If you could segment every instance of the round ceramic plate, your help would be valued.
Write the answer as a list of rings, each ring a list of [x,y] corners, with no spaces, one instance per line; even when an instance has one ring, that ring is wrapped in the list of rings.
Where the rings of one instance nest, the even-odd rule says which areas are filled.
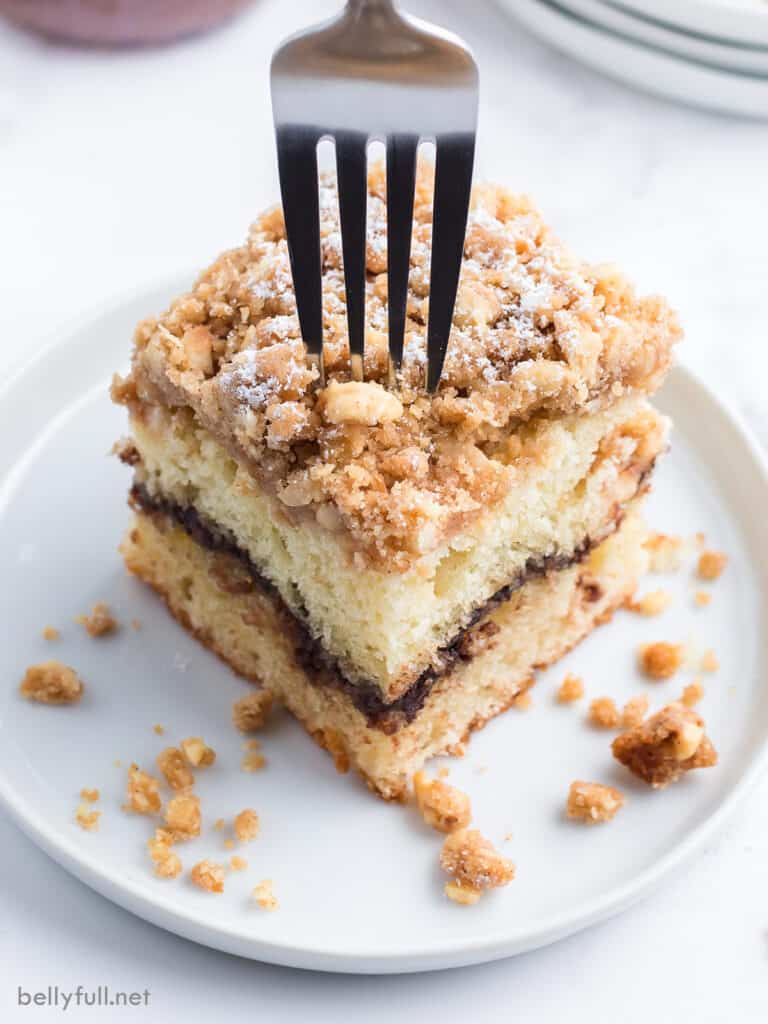
[[[691,105],[739,115],[761,118],[768,117],[768,77],[689,60],[643,42],[633,40],[587,20],[553,0],[499,0],[502,6],[550,45],[611,77],[646,91]]]
[[[95,890],[151,922],[202,943],[251,958],[301,967],[352,972],[414,971],[486,961],[538,947],[613,914],[651,891],[721,823],[765,763],[768,728],[768,666],[758,638],[765,635],[768,519],[753,512],[768,506],[767,470],[757,449],[717,399],[683,369],[673,371],[659,403],[677,422],[672,451],[660,468],[647,511],[653,527],[691,538],[699,530],[731,559],[708,608],[694,606],[693,544],[684,570],[646,581],[645,588],[664,587],[674,594],[674,604],[661,618],[647,619],[624,611],[536,682],[531,709],[507,712],[474,737],[463,760],[449,760],[450,780],[471,795],[476,826],[516,861],[517,879],[470,909],[453,905],[443,896],[438,860],[441,837],[426,827],[412,808],[377,801],[355,777],[337,775],[330,760],[287,715],[278,714],[261,737],[268,764],[262,772],[242,772],[242,737],[231,724],[231,706],[249,687],[187,635],[146,588],[126,575],[116,549],[127,522],[128,470],[107,453],[125,428],[125,412],[111,405],[106,392],[112,370],[126,365],[132,326],[142,315],[158,310],[180,286],[124,303],[50,347],[0,391],[0,549],[4,574],[0,611],[6,638],[0,649],[0,799],[17,823],[50,855]],[[610,758],[610,734],[585,724],[585,703],[559,707],[552,694],[567,670],[583,675],[589,697],[610,694],[620,702],[645,691],[655,707],[676,697],[695,673],[689,668],[667,683],[645,683],[635,669],[637,645],[662,639],[687,642],[693,652],[714,648],[722,669],[707,678],[702,710],[721,756],[719,768],[695,773],[662,793],[641,786]],[[160,749],[190,735],[202,735],[219,753],[214,766],[197,774],[205,825],[200,838],[179,848],[186,869],[203,856],[225,862],[232,852],[212,823],[253,806],[262,818],[261,835],[235,851],[250,862],[247,871],[229,873],[222,896],[199,891],[184,877],[169,882],[154,878],[144,845],[154,823],[122,812],[127,766],[134,761],[151,770]],[[22,701],[16,687],[27,665],[53,657],[75,666],[88,684],[78,707],[47,707]],[[628,803],[612,823],[589,829],[564,820],[563,806],[570,781],[579,778],[619,785]],[[99,600],[109,602],[123,626],[112,636],[92,640],[73,620]],[[82,786],[100,788],[101,827],[86,833],[73,821]],[[268,914],[249,899],[254,884],[271,878],[281,908]],[[40,633],[47,624],[62,630],[59,641],[45,641]]]
[[[764,0],[675,0],[674,4],[666,0],[604,0],[614,6],[625,8],[649,20],[655,19],[660,23],[674,26],[693,35],[697,33],[712,39],[730,41],[748,46],[768,45],[768,7]]]

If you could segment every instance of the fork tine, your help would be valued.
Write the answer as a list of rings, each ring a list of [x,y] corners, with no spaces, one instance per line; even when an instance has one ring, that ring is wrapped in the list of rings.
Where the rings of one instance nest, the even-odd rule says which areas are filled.
[[[365,308],[366,263],[367,169],[367,135],[355,132],[338,133],[335,140],[340,221],[343,256],[350,356],[353,379],[362,381],[364,374]]]
[[[278,166],[290,261],[301,333],[310,358],[319,367],[321,387],[324,382],[323,351],[323,325],[317,155],[318,132],[301,126],[288,126],[277,129],[277,144]]]
[[[433,393],[440,379],[447,349],[461,265],[470,198],[475,139],[471,132],[438,137],[437,142],[431,259],[429,313],[427,335],[427,390]]]
[[[386,162],[387,198],[388,328],[390,361],[399,370],[402,360],[406,312],[415,183],[418,135],[398,134],[387,137]]]

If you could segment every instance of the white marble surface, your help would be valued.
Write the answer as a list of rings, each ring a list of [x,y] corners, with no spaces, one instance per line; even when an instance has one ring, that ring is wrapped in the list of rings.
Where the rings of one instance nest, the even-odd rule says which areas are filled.
[[[149,1007],[122,1012],[146,1020],[260,1017],[285,1020],[556,1021],[762,1021],[768,1018],[768,779],[728,829],[686,872],[641,906],[576,938],[515,960],[442,974],[380,979],[312,975],[245,962],[194,946],[132,918],[66,875],[0,817],[0,1019],[54,1019],[63,1011],[16,1008],[16,988],[96,986],[152,991]],[[6,372],[85,308],[205,263],[214,252],[241,239],[245,224],[276,194],[266,76],[269,56],[279,38],[337,6],[324,0],[259,0],[248,16],[213,35],[166,50],[106,55],[50,46],[2,25],[0,35],[0,362]],[[563,235],[591,259],[615,258],[646,288],[662,288],[679,308],[689,335],[681,356],[721,390],[768,443],[766,296],[768,292],[768,130],[764,125],[712,116],[635,94],[553,53],[508,21],[486,0],[413,0],[412,9],[457,29],[475,46],[483,74],[479,172],[532,192]],[[108,1019],[95,1011],[69,1009],[66,1020]]]

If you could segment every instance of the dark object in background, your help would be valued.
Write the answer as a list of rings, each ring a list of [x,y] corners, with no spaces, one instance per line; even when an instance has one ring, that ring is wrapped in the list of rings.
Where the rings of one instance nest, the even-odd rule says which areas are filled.
[[[0,13],[18,24],[53,38],[90,44],[123,46],[160,43],[209,29],[250,5],[252,0],[147,0],[0,0]]]

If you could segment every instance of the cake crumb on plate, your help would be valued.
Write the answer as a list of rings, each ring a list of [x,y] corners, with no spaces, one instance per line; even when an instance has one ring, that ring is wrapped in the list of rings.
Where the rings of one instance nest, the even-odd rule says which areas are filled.
[[[205,743],[201,737],[190,737],[182,741],[180,745],[184,755],[188,762],[195,767],[203,768],[211,765],[215,762],[216,756],[216,752],[209,746]]]
[[[79,615],[75,621],[84,627],[89,636],[94,638],[110,634],[118,628],[118,622],[111,613],[108,605],[104,602],[99,602],[93,608],[90,615]]]
[[[704,721],[697,713],[677,701],[668,705],[639,725],[621,734],[613,741],[612,750],[615,757],[639,778],[655,788],[662,788],[692,769],[714,766],[718,760],[716,751],[706,734]]]
[[[621,722],[622,728],[627,729],[639,724],[643,719],[648,710],[649,704],[649,700],[646,695],[642,694],[629,699],[624,706],[621,717]]]
[[[681,698],[681,702],[688,707],[693,707],[704,697],[704,688],[699,680],[694,680],[684,688]]]
[[[445,833],[451,833],[466,827],[471,819],[471,806],[469,797],[460,790],[437,779],[431,779],[422,771],[415,773],[413,780],[414,794],[418,808],[426,824],[438,831]]]
[[[595,699],[589,704],[588,717],[591,724],[599,728],[614,728],[619,725],[620,717],[619,712],[613,699],[606,697],[600,697]]]
[[[187,762],[178,748],[172,747],[166,747],[156,758],[157,765],[169,786],[175,790],[182,790],[194,785],[194,776]]]
[[[213,862],[208,859],[203,859],[192,867],[190,874],[190,878],[193,884],[206,891],[217,893],[222,893],[224,889],[225,870],[224,866]]]
[[[570,703],[580,699],[584,696],[585,690],[583,680],[572,673],[568,673],[564,678],[557,691],[556,698],[559,703]]]
[[[27,670],[19,688],[22,696],[33,702],[55,705],[65,705],[77,703],[81,698],[85,686],[75,670],[59,661],[54,660],[30,666]]]
[[[273,911],[278,909],[279,903],[273,892],[273,883],[271,879],[264,879],[256,885],[252,892],[253,897],[258,906],[267,911]]]
[[[59,639],[61,635],[60,631],[56,628],[50,625],[46,625],[42,631],[42,637],[47,641],[54,641]]]
[[[159,781],[154,777],[143,771],[134,763],[128,768],[127,803],[122,806],[124,810],[139,814],[151,814],[159,812],[161,808],[161,799],[159,789]]]
[[[697,565],[697,569],[698,575],[702,580],[711,581],[717,580],[724,570],[728,562],[728,558],[726,554],[722,552],[708,550],[702,552],[699,557]]]
[[[507,885],[515,876],[514,864],[496,850],[493,844],[477,830],[462,829],[447,836],[440,854],[440,864],[444,871],[451,876],[451,882],[456,886],[482,890]],[[446,895],[455,900],[456,893],[451,894],[446,891]]]
[[[610,821],[624,804],[624,797],[621,791],[606,785],[581,781],[575,781],[571,783],[566,805],[566,813],[568,818],[582,821],[588,824],[600,823]]]
[[[260,824],[259,818],[256,812],[251,808],[246,808],[237,814],[234,820],[234,830],[237,837],[241,842],[247,842],[255,839],[259,832]]]
[[[655,680],[664,680],[672,677],[682,665],[684,660],[684,652],[683,645],[661,641],[655,643],[643,645],[639,651],[639,661],[641,669],[646,676]]]
[[[643,595],[639,600],[629,600],[625,606],[631,611],[649,617],[661,614],[672,602],[672,596],[669,592],[662,590],[656,590]]]
[[[237,728],[243,732],[259,731],[264,726],[272,708],[273,700],[271,692],[263,688],[259,688],[236,702],[233,707],[233,721]]]

